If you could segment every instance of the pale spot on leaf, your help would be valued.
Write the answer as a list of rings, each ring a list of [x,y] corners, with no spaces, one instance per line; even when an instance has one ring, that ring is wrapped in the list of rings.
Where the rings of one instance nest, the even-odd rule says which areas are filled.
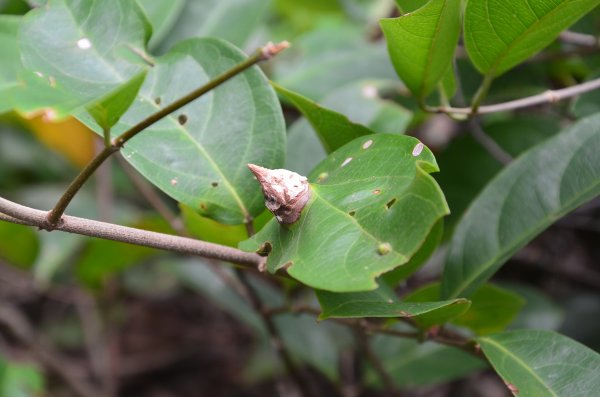
[[[92,44],[89,39],[85,38],[82,38],[78,40],[77,43],[78,48],[86,50],[87,49],[91,48]]]
[[[414,148],[412,152],[412,155],[415,156],[415,157],[420,155],[424,147],[424,146],[420,141]]]
[[[366,98],[376,98],[378,94],[377,88],[375,86],[368,84],[370,85],[365,85],[362,90],[362,95]]]
[[[175,178],[172,178],[170,182],[170,183],[172,186],[176,186],[178,182],[178,180],[176,176]]]
[[[365,142],[362,146],[363,149],[367,149],[368,148],[373,144],[373,140],[369,140]]]
[[[351,157],[349,157],[344,160],[344,161],[341,165],[341,167],[344,167],[351,162],[353,158]]]

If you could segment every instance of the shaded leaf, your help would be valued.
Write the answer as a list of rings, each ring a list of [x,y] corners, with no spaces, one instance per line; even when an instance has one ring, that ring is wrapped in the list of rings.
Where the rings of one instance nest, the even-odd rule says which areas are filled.
[[[6,222],[0,220],[0,259],[11,265],[27,269],[31,267],[35,261],[40,250],[40,246],[37,234],[30,227]]]
[[[323,107],[317,103],[303,96],[278,85],[274,83],[272,83],[276,91],[291,101],[294,105],[309,121],[317,133],[327,153],[331,153],[356,138],[374,133],[370,129],[360,124],[353,123],[344,115]]]
[[[393,290],[385,284],[381,284],[376,290],[364,292],[348,293],[335,293],[319,290],[315,290],[322,308],[320,319],[335,318],[358,318],[371,317],[394,318],[412,318],[427,325],[441,324],[464,313],[470,307],[470,302],[465,299],[459,299],[444,301],[414,302],[400,301]]]
[[[419,341],[382,335],[377,335],[372,338],[372,347],[377,356],[381,358],[382,363],[393,379],[396,385],[400,387],[410,387],[437,384],[462,377],[477,370],[487,368],[486,363],[465,352],[455,348],[441,345],[431,342],[420,343]],[[380,380],[374,371],[368,371],[366,380],[368,384],[376,383]]]
[[[17,78],[19,70],[22,66],[20,60],[20,56],[17,44],[17,35],[21,18],[18,16],[0,15],[0,47],[2,50],[2,56],[0,56],[0,113],[10,110],[12,106],[9,95],[9,91],[15,88],[18,84]]]
[[[450,67],[458,41],[460,30],[460,0],[431,0],[426,5],[411,13],[396,18],[384,19],[380,21],[381,27],[387,41],[389,54],[396,71],[401,79],[409,88],[415,96],[422,100],[435,89]]]
[[[525,300],[525,304],[515,320],[511,323],[509,328],[514,329],[527,328],[538,329],[557,330],[563,322],[565,316],[564,309],[543,293],[539,289],[528,286],[524,284],[512,284],[502,284],[503,288],[516,293]]]
[[[563,0],[541,1],[518,0],[514,1],[490,0],[468,1],[464,18],[464,33],[466,49],[472,61],[480,72],[486,75],[497,76],[512,68],[550,44],[559,34],[563,30],[567,28],[599,4],[600,0]]]
[[[451,241],[442,281],[442,297],[446,299],[461,296],[467,296],[488,279],[514,253],[556,220],[600,193],[600,159],[596,154],[600,147],[600,114],[580,121],[563,132],[528,151],[515,160],[493,179],[474,201],[457,226]]]
[[[584,397],[600,395],[600,380],[597,375],[600,370],[600,355],[583,345],[562,335],[550,331],[532,330],[520,330],[500,333],[476,339],[485,355],[495,369],[515,395],[528,396]]]
[[[260,69],[254,67],[154,124],[127,143],[123,150],[124,158],[153,183],[173,198],[196,210],[201,215],[225,224],[243,224],[248,218],[257,216],[264,211],[264,199],[259,187],[246,166],[249,162],[277,169],[284,163],[285,127],[279,103],[275,94]],[[156,59],[156,64],[148,74],[135,102],[111,131],[115,137],[163,107],[178,99],[244,60],[246,56],[238,49],[223,41],[215,39],[195,39],[181,43],[165,56]],[[82,115],[82,120],[98,132],[102,132],[94,122]]]
[[[293,277],[314,288],[338,292],[349,292],[375,289],[377,276],[407,262],[423,243],[435,223],[448,212],[443,195],[430,173],[438,170],[432,153],[413,137],[384,134],[375,134],[355,140],[334,152],[310,173],[312,196],[295,224],[283,226],[273,220],[251,239],[239,245],[243,250],[256,251],[268,241],[272,248],[267,264],[271,273],[283,268]]]
[[[144,11],[152,27],[152,36],[148,45],[151,49],[157,47],[173,29],[181,15],[184,8],[188,3],[202,3],[204,2],[180,0],[137,0]]]
[[[514,293],[490,284],[486,284],[482,286],[470,296],[471,305],[465,312],[451,320],[452,323],[460,326],[467,327],[477,334],[481,335],[500,331],[507,327],[515,318],[524,304],[524,300],[519,296]],[[436,282],[423,287],[405,297],[404,300],[410,302],[424,302],[439,299],[440,293],[440,284]]]

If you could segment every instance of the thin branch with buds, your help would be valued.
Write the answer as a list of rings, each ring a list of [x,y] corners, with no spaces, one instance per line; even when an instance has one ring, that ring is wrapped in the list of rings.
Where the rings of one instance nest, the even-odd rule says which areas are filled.
[[[438,107],[428,107],[425,109],[429,112],[471,116],[477,114],[486,114],[495,113],[519,109],[547,103],[553,103],[585,93],[595,90],[600,88],[600,78],[562,89],[554,90],[549,90],[543,93],[528,97],[502,103],[490,105],[483,105],[475,108],[473,107],[459,108],[442,106]]]

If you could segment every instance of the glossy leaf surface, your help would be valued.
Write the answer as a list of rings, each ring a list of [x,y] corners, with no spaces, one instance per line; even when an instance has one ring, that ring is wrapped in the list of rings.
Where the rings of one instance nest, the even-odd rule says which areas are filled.
[[[496,76],[502,74],[550,44],[559,34],[563,30],[567,28],[599,4],[600,0],[560,0],[542,1],[520,0],[513,1],[493,0],[472,0],[467,3],[464,20],[464,32],[466,49],[472,61],[480,72],[487,75]]]
[[[397,18],[381,20],[381,27],[386,38],[389,52],[392,62],[400,78],[409,88],[416,97],[423,99],[434,90],[449,68],[453,59],[460,32],[460,0],[431,0],[424,6],[413,12]]]
[[[584,397],[600,395],[600,380],[597,375],[600,370],[600,355],[587,347],[567,337],[550,331],[528,330],[518,330],[477,338],[482,350],[494,368],[513,391],[514,395],[523,396]]]
[[[128,142],[123,150],[124,157],[148,179],[172,197],[197,211],[202,215],[226,224],[243,224],[247,218],[259,215],[264,209],[264,199],[258,185],[247,168],[246,163],[257,163],[269,168],[279,168],[283,163],[285,141],[284,124],[279,103],[274,92],[259,69],[255,67],[236,77],[153,125]],[[112,130],[113,138],[166,105],[176,100],[247,58],[240,50],[220,40],[212,39],[198,39],[183,42],[166,55],[156,59],[156,64],[148,74],[135,102]],[[89,120],[84,120],[98,132],[99,127]]]
[[[300,219],[292,225],[282,226],[273,220],[251,239],[239,245],[243,250],[254,251],[270,246],[271,250],[268,259],[268,270],[273,272],[285,267],[291,276],[314,288],[339,292],[371,290],[377,288],[376,277],[406,262],[420,248],[436,221],[449,212],[442,193],[430,173],[438,170],[433,154],[413,137],[384,134],[376,134],[357,139],[339,149],[318,165],[309,176],[312,196],[303,211]]]
[[[582,120],[566,130],[521,155],[492,180],[470,206],[457,226],[451,241],[443,276],[442,295],[444,299],[469,295],[497,271],[508,258],[556,220],[585,202],[600,194],[600,157],[596,155],[600,147],[600,114]]]

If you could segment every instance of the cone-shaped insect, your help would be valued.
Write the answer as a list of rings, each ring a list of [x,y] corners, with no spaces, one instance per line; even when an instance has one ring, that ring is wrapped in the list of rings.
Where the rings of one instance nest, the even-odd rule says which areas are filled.
[[[275,216],[279,223],[284,224],[291,224],[298,220],[304,207],[310,198],[311,193],[307,178],[289,170],[281,169],[272,170],[252,164],[248,164],[249,168],[256,177],[260,184],[265,198],[265,205]]]

